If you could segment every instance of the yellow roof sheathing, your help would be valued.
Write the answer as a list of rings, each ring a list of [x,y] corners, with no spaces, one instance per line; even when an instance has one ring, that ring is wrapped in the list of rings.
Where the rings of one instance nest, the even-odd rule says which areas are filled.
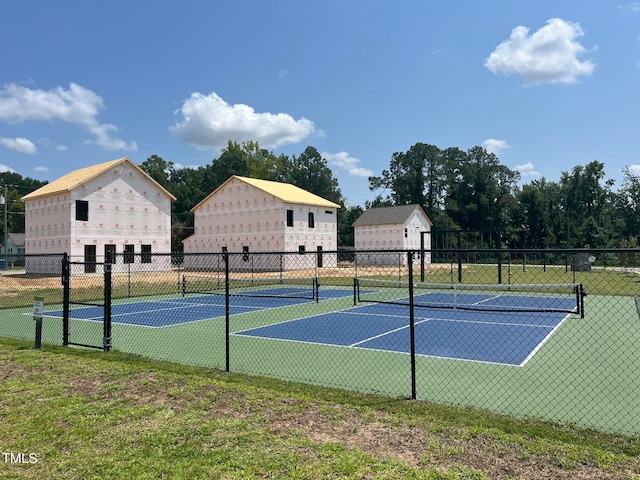
[[[285,202],[291,203],[318,206],[332,208],[341,208],[339,205],[312,193],[291,184],[239,176],[234,175],[226,181],[204,199],[191,209],[192,212],[214,195],[218,191],[234,179],[239,180],[263,191]]]
[[[22,200],[31,200],[44,196],[68,192],[108,171],[113,168],[126,163],[132,166],[146,177],[175,202],[176,198],[139,167],[132,162],[129,158],[124,157],[118,159],[79,169],[71,172],[22,197]]]

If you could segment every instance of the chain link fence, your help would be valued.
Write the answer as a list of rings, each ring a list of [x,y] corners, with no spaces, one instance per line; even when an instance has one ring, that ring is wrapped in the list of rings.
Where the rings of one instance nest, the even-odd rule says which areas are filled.
[[[163,360],[314,384],[479,408],[521,417],[537,418],[628,435],[640,434],[640,319],[638,311],[640,288],[640,250],[439,250],[427,251],[369,251],[285,253],[243,253],[115,255],[96,263],[61,256],[25,259],[25,267],[1,270],[0,336],[33,339],[32,299],[44,296],[43,342],[129,352]],[[51,273],[29,273],[29,265],[44,265]]]

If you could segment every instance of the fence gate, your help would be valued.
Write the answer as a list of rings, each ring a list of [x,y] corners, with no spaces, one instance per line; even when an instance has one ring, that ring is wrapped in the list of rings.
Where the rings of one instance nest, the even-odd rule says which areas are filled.
[[[72,345],[100,349],[107,351],[111,349],[111,264],[96,262],[70,262],[66,253],[62,261],[63,309],[63,346]],[[101,271],[103,273],[85,273]]]

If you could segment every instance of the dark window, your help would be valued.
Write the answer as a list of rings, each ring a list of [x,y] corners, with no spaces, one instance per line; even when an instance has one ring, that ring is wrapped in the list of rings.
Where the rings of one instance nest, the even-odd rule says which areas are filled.
[[[107,244],[104,246],[105,258],[105,263],[110,263],[115,264],[116,262],[116,246],[113,244]]]
[[[124,244],[124,255],[123,259],[125,264],[129,263],[134,263],[134,259],[135,249],[134,245],[130,244],[126,244],[125,246]]]
[[[88,221],[89,214],[89,210],[88,201],[76,200],[76,221]]]
[[[85,261],[84,269],[85,273],[96,273],[96,263],[97,259],[96,254],[96,245],[84,245],[84,263]]]
[[[309,228],[314,228],[314,214],[313,212],[309,212],[308,215],[308,224]]]
[[[227,253],[228,251],[228,247],[226,246],[222,246],[222,253]]]
[[[327,210],[325,210],[325,214],[327,214],[332,215],[333,213],[333,211]]]
[[[304,254],[305,252],[305,245],[299,245],[299,254]]]
[[[404,228],[404,237],[407,238],[408,236],[408,229],[406,228]]]
[[[286,213],[286,217],[287,225],[288,227],[292,227],[294,225],[293,214],[294,213],[293,210],[287,210]]]
[[[243,261],[248,262],[249,260],[249,246],[244,246],[242,247],[243,251],[243,255],[242,257]]]
[[[150,245],[141,245],[141,263],[152,263],[152,246]]]

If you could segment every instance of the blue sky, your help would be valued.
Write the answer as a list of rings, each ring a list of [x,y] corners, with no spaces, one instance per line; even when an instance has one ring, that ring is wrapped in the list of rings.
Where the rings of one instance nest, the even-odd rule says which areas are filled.
[[[207,165],[230,140],[254,140],[277,154],[300,155],[309,144],[323,153],[350,204],[362,205],[380,192],[369,192],[367,177],[388,168],[392,154],[420,142],[465,150],[480,144],[496,154],[502,164],[521,172],[523,183],[542,177],[557,182],[562,172],[598,159],[605,164],[606,176],[620,184],[624,166],[640,173],[640,1],[541,0],[534,2],[458,0],[411,1],[343,0],[252,0],[229,2],[198,1],[166,2],[112,0],[108,2],[58,0],[54,2],[25,0],[2,3],[0,14],[0,171],[15,171],[26,177],[51,181],[75,169],[125,156],[139,164],[154,154],[181,167]]]

